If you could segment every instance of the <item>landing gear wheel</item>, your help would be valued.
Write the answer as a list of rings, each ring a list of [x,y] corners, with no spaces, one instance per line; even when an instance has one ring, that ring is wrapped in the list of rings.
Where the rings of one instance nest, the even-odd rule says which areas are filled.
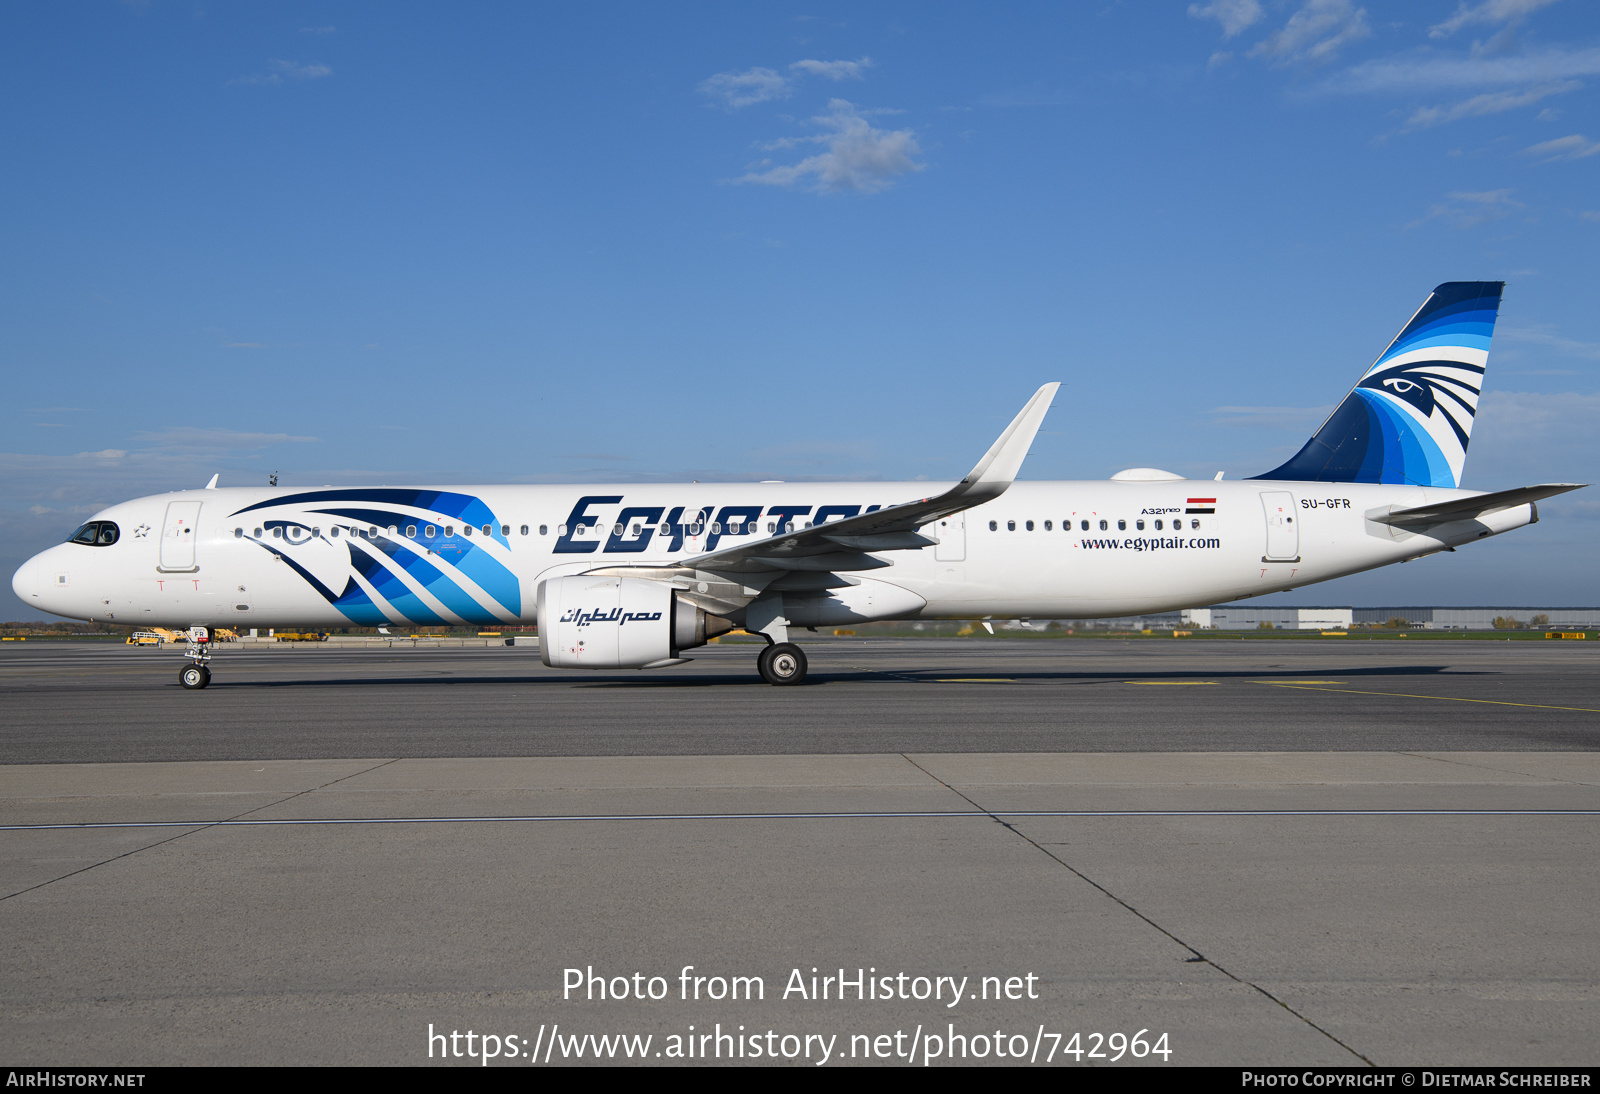
[[[209,683],[211,674],[207,667],[200,665],[190,665],[182,669],[180,673],[180,683],[183,688],[193,690],[204,689]]]
[[[807,660],[801,648],[791,643],[779,643],[766,647],[758,657],[758,668],[763,678],[771,685],[795,685],[804,681],[807,671]]]

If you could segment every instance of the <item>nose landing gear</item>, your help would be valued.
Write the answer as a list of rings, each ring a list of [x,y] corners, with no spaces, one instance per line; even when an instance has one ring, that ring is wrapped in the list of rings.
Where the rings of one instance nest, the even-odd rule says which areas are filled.
[[[794,685],[803,682],[807,673],[807,661],[804,653],[799,646],[785,641],[766,646],[758,656],[758,669],[762,677],[771,685]]]
[[[210,659],[209,634],[205,627],[191,627],[185,635],[187,641],[186,652],[192,663],[184,667],[180,672],[180,683],[183,688],[190,690],[204,689],[209,684],[211,675],[208,665]]]

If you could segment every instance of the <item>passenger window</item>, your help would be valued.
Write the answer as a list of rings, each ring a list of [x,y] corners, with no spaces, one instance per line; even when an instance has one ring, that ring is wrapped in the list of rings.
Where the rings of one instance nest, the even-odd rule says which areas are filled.
[[[463,536],[468,537],[472,536],[474,529],[470,526],[463,526],[462,530]],[[447,530],[447,535],[452,533],[448,530]]]
[[[432,524],[425,526],[425,538],[434,538],[436,534],[436,528]]]
[[[1163,524],[1162,520],[1158,519],[1154,521],[1154,529],[1157,531],[1161,531],[1163,528]]]
[[[1142,520],[1136,520],[1136,530],[1144,530],[1145,526],[1145,522]]]
[[[525,537],[529,535],[530,529],[528,525],[525,524],[520,526],[520,534]]]
[[[631,536],[637,537],[641,535],[643,526],[636,524],[632,526]]]
[[[336,525],[330,529],[330,534],[331,538],[339,538],[340,530]],[[353,530],[351,534],[355,534]]]
[[[398,529],[397,526],[389,526],[387,532],[388,535],[392,538],[396,537],[398,533]]]
[[[234,533],[235,539],[243,539],[243,529],[236,527]]]
[[[492,526],[487,524],[481,527],[482,533],[486,536],[492,535]]]
[[[1191,527],[1196,530],[1197,530],[1201,527],[1201,523],[1199,519],[1194,519],[1191,523]]]
[[[988,525],[990,531],[997,531],[997,521],[991,520]]]
[[[1086,531],[1090,530],[1090,522],[1086,519],[1081,521],[1081,530]]]
[[[416,526],[407,526],[406,531],[406,536],[409,538],[416,538],[417,531]]]
[[[1108,530],[1108,522],[1102,518],[1099,522],[1099,529],[1103,531]]]
[[[444,533],[445,537],[453,537],[455,533],[454,526],[445,526]]]
[[[1016,522],[1013,520],[1008,520],[1007,525],[1008,531],[1016,531]]]
[[[1045,520],[1043,526],[1045,531],[1051,531],[1053,527],[1051,520]]]
[[[768,533],[773,533],[776,531],[776,527],[775,522],[770,522],[769,520],[767,527]]]
[[[283,539],[283,529],[280,527],[273,529],[273,538],[278,539]]]
[[[260,527],[254,529],[253,536],[258,539],[262,537],[263,531]]]
[[[378,534],[378,528],[375,526],[369,526],[367,533],[367,538],[375,538]]]
[[[1031,520],[1025,522],[1025,529],[1029,531],[1034,531],[1034,522]]]
[[[311,530],[311,535],[315,538],[320,537],[320,528],[314,526]]]
[[[1119,530],[1126,530],[1126,521],[1119,518],[1117,525]]]
[[[562,524],[557,526],[557,532],[558,536],[565,536],[568,532],[568,528],[566,524]]]
[[[543,536],[548,534],[548,525],[539,525],[539,534]]]

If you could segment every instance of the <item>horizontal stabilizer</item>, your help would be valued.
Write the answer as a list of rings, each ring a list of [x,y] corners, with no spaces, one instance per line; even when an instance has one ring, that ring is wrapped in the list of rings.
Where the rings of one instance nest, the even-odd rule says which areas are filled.
[[[1370,518],[1379,523],[1394,525],[1430,525],[1474,518],[1487,513],[1527,504],[1584,487],[1589,484],[1540,484],[1401,510]]]

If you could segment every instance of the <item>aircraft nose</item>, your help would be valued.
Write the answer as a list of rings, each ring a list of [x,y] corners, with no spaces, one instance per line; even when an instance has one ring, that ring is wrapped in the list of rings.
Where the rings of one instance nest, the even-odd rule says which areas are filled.
[[[38,578],[40,570],[38,556],[34,556],[20,566],[13,575],[12,586],[17,597],[31,606],[37,606],[39,593]]]

